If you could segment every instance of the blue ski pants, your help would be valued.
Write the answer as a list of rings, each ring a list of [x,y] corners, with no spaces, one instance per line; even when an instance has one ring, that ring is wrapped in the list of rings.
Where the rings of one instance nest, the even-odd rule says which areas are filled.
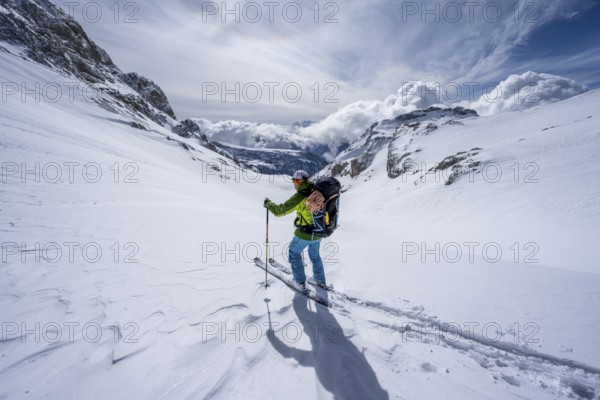
[[[304,264],[302,258],[302,253],[305,248],[308,247],[308,254],[313,267],[313,278],[318,282],[326,282],[323,263],[319,253],[320,244],[321,240],[312,241],[304,240],[294,235],[289,248],[289,259],[292,269],[293,275],[295,280],[301,283],[306,281],[306,277],[304,269]]]

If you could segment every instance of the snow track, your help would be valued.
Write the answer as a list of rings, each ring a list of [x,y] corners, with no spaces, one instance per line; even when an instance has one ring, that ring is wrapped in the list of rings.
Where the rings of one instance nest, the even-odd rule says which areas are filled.
[[[105,178],[95,184],[84,181],[80,169],[71,184],[65,175],[59,183],[13,173],[0,184],[0,233],[4,258],[0,267],[0,398],[61,399],[137,398],[142,399],[340,398],[407,399],[444,397],[451,399],[596,399],[600,391],[600,301],[598,273],[590,267],[595,255],[597,183],[598,113],[595,109],[600,91],[564,102],[471,125],[447,127],[422,139],[430,146],[421,153],[443,157],[454,142],[482,140],[488,156],[518,149],[521,164],[544,151],[538,187],[467,185],[445,188],[432,185],[401,185],[375,173],[369,182],[357,182],[343,195],[341,228],[322,245],[328,279],[337,289],[326,296],[341,307],[320,307],[281,284],[263,288],[264,272],[250,265],[255,257],[264,255],[264,196],[283,202],[293,193],[289,181],[279,177],[249,182],[206,170],[206,163],[222,164],[222,157],[186,139],[168,140],[173,134],[155,125],[150,132],[134,129],[94,103],[62,101],[57,103],[7,102],[0,107],[0,155],[3,162],[25,163],[29,170],[53,163],[98,163]],[[516,226],[524,230],[516,240],[540,242],[540,265],[515,264],[508,255],[496,264],[447,264],[402,262],[401,242],[433,241],[504,240],[511,246]],[[63,75],[0,52],[5,81],[30,82],[34,76],[46,83],[65,81]],[[271,255],[280,260],[292,234],[291,217],[270,222]],[[35,247],[56,242],[63,250],[63,259],[52,263]],[[496,323],[487,335],[465,331],[464,322]],[[104,256],[95,263],[81,255],[84,244],[99,246]],[[534,339],[510,328],[531,321],[541,328]],[[136,183],[123,182],[128,162],[137,165]],[[70,261],[68,243],[80,243]],[[541,132],[536,122],[559,127]],[[502,233],[504,237],[483,237],[485,232]],[[523,147],[512,147],[520,137],[526,138]],[[115,164],[122,175],[114,181]],[[507,147],[494,148],[495,141]]]
[[[443,343],[458,350],[463,351],[467,349],[483,353],[493,350],[498,350],[508,355],[512,354],[522,359],[531,358],[536,359],[531,361],[540,365],[545,364],[551,364],[558,367],[564,367],[581,371],[589,375],[595,375],[594,379],[600,384],[600,369],[583,363],[546,354],[536,351],[529,347],[490,338],[474,332],[466,332],[459,326],[441,321],[436,317],[429,316],[420,311],[390,307],[382,303],[349,296],[333,289],[328,290],[329,295],[337,300],[337,308],[350,314],[341,304],[348,303],[372,310],[403,320],[402,326],[392,325],[371,320],[370,322],[382,328],[399,333],[403,336],[408,334],[420,336],[422,341]],[[272,265],[291,276],[291,271],[284,265],[275,261],[271,261]],[[487,351],[482,350],[477,345],[488,347]],[[430,335],[434,335],[435,339],[426,339]],[[445,334],[453,338],[448,338]],[[470,344],[465,345],[465,341]],[[454,344],[460,341],[460,344]]]

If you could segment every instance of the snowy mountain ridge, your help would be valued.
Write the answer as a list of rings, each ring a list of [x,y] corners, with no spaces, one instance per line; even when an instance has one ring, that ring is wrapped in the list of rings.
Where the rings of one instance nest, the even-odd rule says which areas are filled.
[[[156,83],[134,72],[124,73],[113,62],[107,52],[92,41],[83,29],[80,24],[49,0],[8,0],[0,7],[0,40],[3,51],[28,59],[74,78],[73,82],[66,81],[64,87],[43,88],[47,97],[51,98],[65,94],[77,94],[131,120],[131,125],[139,129],[152,129],[147,120],[169,128],[182,137],[198,139],[198,144],[231,159],[234,163],[241,162],[245,168],[253,168],[265,173],[280,174],[285,172],[290,173],[290,166],[294,165],[316,172],[327,163],[319,154],[317,149],[307,151],[293,146],[291,142],[284,145],[297,151],[293,153],[282,151],[274,157],[273,153],[265,153],[253,148],[226,151],[227,142],[220,148],[209,142],[213,140],[206,135],[211,132],[200,127],[192,120],[176,121],[176,116],[165,93]],[[37,89],[23,87],[17,82],[10,86],[12,95]],[[305,128],[313,123],[305,120],[291,124],[290,130]],[[300,163],[297,158],[298,154],[304,159]]]
[[[225,144],[217,141],[213,141],[214,146],[232,155],[244,168],[251,169],[262,174],[275,175],[279,175],[283,174],[292,176],[294,172],[301,169],[306,171],[312,175],[327,165],[327,161],[322,157],[310,151],[305,150],[283,149],[255,148],[250,148]]]
[[[415,399],[444,397],[451,399],[596,399],[600,393],[600,274],[598,270],[600,201],[600,90],[595,90],[569,99],[517,112],[477,117],[468,110],[427,109],[377,123],[335,161],[344,189],[340,205],[340,228],[321,245],[328,282],[353,302],[331,295],[339,307],[331,309],[316,305],[273,280],[266,290],[263,271],[253,266],[253,257],[265,257],[265,196],[282,203],[295,192],[288,177],[247,173],[190,121],[177,124],[136,92],[141,111],[107,93],[92,101],[82,93],[39,101],[32,95],[8,94],[0,109],[0,229],[2,260],[0,267],[0,398],[63,399],[187,399],[308,398]],[[24,49],[3,42],[0,57],[2,81],[23,83],[24,88],[65,86],[86,81],[16,55]],[[269,254],[287,265],[287,246],[294,230],[292,215],[269,220]],[[333,164],[321,173],[333,172]]]
[[[81,82],[82,86],[76,88],[81,91],[92,90],[96,96],[94,100],[103,106],[130,117],[135,121],[139,127],[144,126],[143,119],[149,119],[163,126],[176,125],[175,115],[162,89],[152,81],[135,73],[124,74],[112,61],[109,55],[89,38],[81,26],[63,11],[48,0],[10,0],[5,2],[0,9],[0,41],[22,48],[21,56],[74,77]]]
[[[200,118],[192,118],[191,120],[210,141],[234,155],[244,167],[254,169],[267,174],[292,174],[295,170],[304,169],[312,175],[326,166],[331,159],[332,146],[326,143],[321,143],[301,132],[314,124],[310,121],[301,121],[286,125],[280,124],[243,122],[239,121],[221,121],[214,123],[208,120]],[[349,144],[347,139],[335,151],[341,151]]]
[[[443,125],[461,124],[460,119],[479,116],[474,110],[470,110],[459,107],[451,108],[429,107],[429,108],[399,115],[393,119],[388,119],[375,123],[361,136],[335,158],[325,171],[319,173],[335,176],[343,176],[347,175],[354,178],[370,167],[376,154],[384,148],[388,150],[388,175],[392,178],[396,178],[406,171],[408,165],[411,161],[409,157],[412,153],[408,151],[410,145],[416,137],[430,134]],[[419,152],[423,149],[417,148],[412,151]]]
[[[181,146],[192,146],[195,139],[175,136],[161,126],[145,132],[114,119],[114,114],[82,99],[52,103],[9,101],[0,110],[3,194],[0,198],[0,225],[3,247],[0,311],[5,327],[0,345],[0,396],[42,398],[242,398],[335,398],[360,393],[379,399],[433,398],[443,390],[450,399],[591,398],[600,393],[598,315],[600,278],[594,267],[597,226],[598,166],[593,159],[598,150],[597,105],[599,90],[569,100],[511,115],[462,119],[463,125],[444,125],[429,134],[414,136],[429,154],[452,154],[475,137],[486,150],[503,141],[523,161],[542,149],[538,187],[503,180],[494,184],[461,180],[447,187],[443,181],[404,185],[386,174],[387,152],[383,145],[368,169],[355,177],[339,176],[346,186],[341,205],[341,227],[323,246],[327,275],[338,291],[366,301],[363,305],[343,301],[335,311],[317,307],[275,282],[265,291],[262,272],[251,264],[254,256],[264,256],[264,196],[283,202],[293,192],[290,182],[280,177],[221,175],[205,166],[228,162],[208,148],[190,149],[190,157],[181,157]],[[5,74],[15,81],[60,81],[61,77],[44,67],[1,53]],[[424,242],[430,253],[436,243],[471,242],[480,240],[472,261],[465,253],[458,263],[452,253],[424,257],[411,246]],[[285,246],[292,232],[290,218],[271,220],[271,255],[285,263]],[[65,170],[58,184],[44,167],[67,162],[80,165],[71,184]],[[516,264],[508,246],[537,241],[536,264],[523,263],[530,251],[522,247]],[[493,264],[481,249],[486,241],[500,244],[505,253]],[[103,178],[93,184],[79,169],[92,162],[100,166]],[[551,252],[569,246],[570,264]],[[102,250],[101,258],[81,252],[83,247]],[[32,172],[40,162],[40,174],[22,175],[21,164]],[[515,236],[515,221],[531,230]],[[547,196],[559,186],[563,194]],[[585,186],[573,194],[573,184]],[[66,244],[75,249],[71,260]],[[57,245],[64,255],[57,260]]]

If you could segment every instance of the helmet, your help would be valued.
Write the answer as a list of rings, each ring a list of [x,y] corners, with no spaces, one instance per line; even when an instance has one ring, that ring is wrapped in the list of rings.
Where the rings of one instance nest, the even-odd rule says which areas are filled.
[[[306,171],[302,170],[297,170],[293,175],[293,179],[300,180],[305,180],[309,178],[309,174]]]

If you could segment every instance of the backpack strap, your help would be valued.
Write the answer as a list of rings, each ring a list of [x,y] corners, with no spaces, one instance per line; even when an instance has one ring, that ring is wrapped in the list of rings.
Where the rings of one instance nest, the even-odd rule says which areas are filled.
[[[327,199],[326,200],[327,202],[334,199],[339,196],[339,193],[336,193],[334,194]]]
[[[312,192],[312,189],[307,188],[305,189],[300,190],[296,193],[298,193],[304,197],[306,198],[309,197]]]

